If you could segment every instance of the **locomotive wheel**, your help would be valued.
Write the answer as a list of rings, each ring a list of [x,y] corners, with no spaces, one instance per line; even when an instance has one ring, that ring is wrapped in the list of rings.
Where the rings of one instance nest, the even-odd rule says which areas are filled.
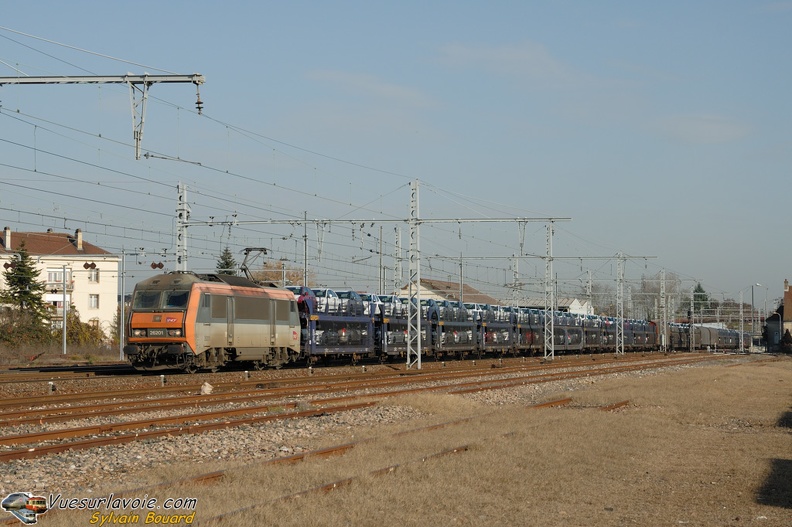
[[[263,361],[253,361],[253,369],[257,371],[261,371],[266,369],[267,368],[267,364]]]

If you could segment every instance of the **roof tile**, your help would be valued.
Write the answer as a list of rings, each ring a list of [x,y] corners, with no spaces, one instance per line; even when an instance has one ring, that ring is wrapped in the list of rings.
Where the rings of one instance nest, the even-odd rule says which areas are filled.
[[[10,232],[11,250],[6,250],[6,232],[0,229],[0,254],[9,254],[17,252],[24,241],[28,254],[39,256],[109,255],[113,254],[82,239],[82,250],[78,250],[77,233],[57,233],[50,230],[46,232]]]

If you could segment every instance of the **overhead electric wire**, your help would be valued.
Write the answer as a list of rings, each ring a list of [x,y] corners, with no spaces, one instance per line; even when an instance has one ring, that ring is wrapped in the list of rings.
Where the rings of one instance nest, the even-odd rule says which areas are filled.
[[[291,143],[283,141],[227,123],[204,112],[202,117],[259,144],[270,146],[274,144],[308,154],[326,159],[349,166],[363,169],[373,173],[397,177],[410,180],[414,179],[403,174],[388,170],[374,167],[323,153]],[[375,211],[368,208],[371,204],[383,199],[382,195],[362,205],[356,206],[346,201],[297,188],[288,187],[274,182],[264,181],[238,172],[211,167],[201,163],[199,168],[224,177],[232,177],[267,186],[336,205],[349,206],[355,207],[340,215],[339,219],[351,215],[357,211],[364,211],[383,215],[385,211]],[[252,203],[246,198],[234,195],[205,190],[201,185],[193,185],[190,189],[190,196],[195,195],[199,196],[203,199],[210,199],[222,204],[232,204],[237,207],[241,205],[246,208],[240,211],[238,208],[228,209],[220,213],[227,215],[238,215],[248,210],[256,210],[261,213],[274,214],[277,207],[262,207],[260,203]],[[494,236],[485,238],[467,233],[453,232],[446,227],[433,226],[429,229],[424,229],[424,237],[431,238],[435,236],[439,239],[434,242],[439,247],[450,252],[455,248],[449,243],[458,233],[458,238],[466,243],[483,243],[501,249],[513,249],[514,245],[495,241]],[[507,206],[503,203],[482,200],[479,196],[475,199],[467,197],[447,189],[441,189],[425,182],[421,182],[431,191],[438,195],[453,196],[452,202],[459,206],[472,210],[486,218],[486,213],[481,211],[479,207],[490,208],[494,211],[503,211]],[[5,27],[0,26],[0,30],[4,30],[33,39],[107,59],[162,72],[171,73],[170,71],[99,53],[28,34]],[[89,163],[65,156],[48,152],[46,153],[101,170],[106,170],[111,173],[136,178],[143,181],[172,187],[172,184],[115,170],[92,163]],[[0,35],[8,40],[83,71],[87,70],[10,38]],[[355,249],[357,244],[336,242],[329,238],[322,241],[322,245],[334,246],[340,248]],[[88,181],[52,173],[43,172],[43,174],[65,180],[88,184],[97,184]],[[156,97],[150,99],[194,114],[192,109],[182,107]],[[290,216],[300,225],[304,220],[295,213],[291,211],[284,210],[280,214]],[[60,195],[74,199],[81,199],[91,202],[101,202],[80,196],[58,193]],[[260,235],[260,230],[253,231],[237,225],[233,229],[240,232],[254,232]],[[148,213],[152,212],[126,205],[111,205]],[[44,153],[41,149],[8,141],[6,142]],[[40,192],[42,190],[22,185],[7,184],[33,191]],[[10,165],[2,165],[12,168],[34,172],[38,171]],[[109,188],[130,192],[134,191],[104,184]],[[154,214],[173,218],[173,215],[154,211]],[[137,192],[160,199],[170,199],[166,197]],[[294,157],[280,149],[272,149],[286,156]],[[384,196],[388,196],[405,186],[401,185],[396,189],[391,191]],[[87,134],[109,141],[105,136],[94,134]],[[347,238],[350,231],[336,227],[337,231],[346,232]],[[196,206],[202,205],[197,201],[191,200],[190,203]],[[86,133],[73,128],[64,127],[73,131]],[[130,228],[126,226],[120,227],[111,226],[111,228]],[[268,233],[274,238],[276,232]],[[116,140],[116,144],[127,144]],[[21,212],[27,214],[37,214],[32,212]],[[564,232],[575,235],[566,229]],[[71,221],[85,221],[83,220],[67,220]],[[215,238],[211,243],[217,243]],[[1,107],[0,112],[5,113]],[[234,224],[226,221],[228,225]],[[592,240],[586,240],[589,244]],[[172,239],[173,233],[169,235]]]
[[[48,39],[19,31],[4,26],[0,26],[0,30],[6,31],[30,38],[91,55],[144,68],[145,69],[158,71],[169,74],[176,74],[173,72],[169,71],[128,60],[92,51],[82,48]],[[45,53],[20,43],[19,44],[46,55]],[[47,55],[56,60],[64,61],[53,56]]]

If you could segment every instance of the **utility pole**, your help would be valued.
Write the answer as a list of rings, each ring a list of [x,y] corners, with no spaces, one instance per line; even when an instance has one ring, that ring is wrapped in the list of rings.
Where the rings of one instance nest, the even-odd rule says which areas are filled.
[[[617,339],[616,348],[617,354],[624,355],[624,259],[622,253],[618,253],[617,268],[616,310],[617,323],[616,332]]]
[[[384,226],[380,225],[379,232],[379,288],[378,295],[384,295],[386,277],[385,270],[383,264],[383,227]]]
[[[304,219],[303,226],[304,224],[303,243],[303,281],[302,285],[307,288],[307,278],[308,274],[307,261],[308,243],[307,226],[307,211],[304,211]]]
[[[421,310],[420,297],[420,231],[418,181],[414,180],[410,184],[410,204],[408,225],[410,230],[409,268],[408,273],[409,278],[408,289],[408,313],[407,336],[407,370],[414,366],[421,370],[421,327],[420,314]]]
[[[393,292],[394,294],[401,289],[402,281],[402,261],[401,238],[401,231],[399,227],[394,228],[396,238],[395,247],[395,266],[393,281]]]
[[[689,324],[689,350],[692,354],[695,348],[694,342],[695,338],[694,322],[695,308],[695,286],[691,286],[691,292]]]
[[[552,241],[554,231],[552,221],[546,227],[545,287],[544,336],[544,358],[554,360],[554,316],[556,299],[555,298],[555,287],[553,270]]]
[[[661,343],[661,351],[665,352],[667,351],[668,327],[666,293],[666,280],[665,269],[661,269],[660,299],[660,307],[662,324]]]
[[[126,272],[125,259],[127,254],[130,254],[136,256],[145,255],[144,248],[135,249],[132,253],[127,253],[124,248],[122,248],[121,255],[121,263],[120,286],[121,293],[120,298],[120,316],[118,325],[119,339],[119,360],[124,361],[124,352],[123,350],[126,336],[125,333],[126,329],[125,324],[126,317],[125,312],[125,286]]]
[[[186,228],[177,228],[176,238],[177,242],[176,254],[177,262],[176,270],[183,272],[187,270],[187,233]],[[178,195],[177,216],[177,226],[186,225],[189,220],[190,210],[187,200],[186,193],[186,187],[183,183],[179,182],[177,186]]]
[[[121,255],[122,254],[121,264],[120,287],[121,292],[120,297],[120,311],[118,324],[119,344],[119,360],[124,361],[124,350],[123,352],[125,337],[125,272],[126,274],[125,265],[125,251],[122,247]]]
[[[16,77],[0,77],[0,86],[8,84],[104,84],[112,83],[128,85],[130,90],[130,98],[132,114],[133,136],[135,144],[135,160],[140,159],[141,144],[149,89],[151,85],[158,83],[191,83],[195,85],[197,94],[196,109],[199,115],[202,113],[203,103],[200,98],[199,86],[205,82],[204,76],[199,74],[185,75],[134,75],[128,74],[120,76],[101,76],[97,75],[85,76],[38,76]]]
[[[66,356],[67,350],[67,322],[69,307],[67,301],[67,265],[64,263],[62,270],[63,274],[62,276],[63,298],[63,307],[62,312],[63,316],[62,339],[62,354]]]

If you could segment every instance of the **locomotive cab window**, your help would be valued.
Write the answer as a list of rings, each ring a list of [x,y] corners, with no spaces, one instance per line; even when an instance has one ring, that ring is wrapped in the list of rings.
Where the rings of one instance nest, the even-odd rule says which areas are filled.
[[[166,293],[166,299],[165,308],[186,308],[189,296],[189,291],[170,291]]]
[[[133,303],[133,308],[138,309],[155,309],[159,307],[161,292],[159,291],[137,291],[134,296]]]

